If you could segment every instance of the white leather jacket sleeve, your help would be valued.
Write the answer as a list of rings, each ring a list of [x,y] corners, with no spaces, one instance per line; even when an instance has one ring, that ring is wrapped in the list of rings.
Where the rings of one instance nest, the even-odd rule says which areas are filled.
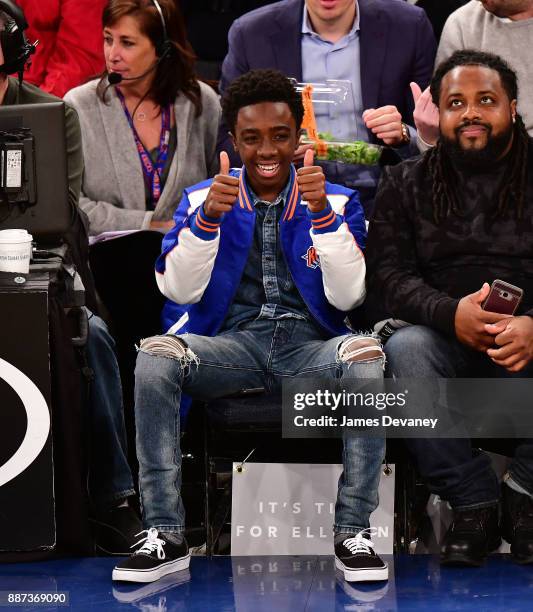
[[[220,229],[215,240],[203,240],[194,235],[189,228],[185,228],[180,231],[178,244],[167,254],[165,262],[165,273],[156,273],[156,279],[159,289],[166,297],[179,304],[192,304],[200,301],[206,288],[209,283],[217,254],[220,240]]]
[[[365,278],[366,268],[364,256],[347,224],[343,222],[336,231],[327,233],[317,234],[310,232],[314,246],[318,255],[322,272],[324,290],[328,302],[341,311],[348,311],[361,304],[365,297]]]

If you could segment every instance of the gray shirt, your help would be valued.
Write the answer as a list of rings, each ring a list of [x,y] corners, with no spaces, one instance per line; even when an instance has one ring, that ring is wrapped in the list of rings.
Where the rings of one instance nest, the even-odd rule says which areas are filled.
[[[474,49],[492,53],[498,55],[506,61],[517,74],[518,78],[518,111],[521,115],[529,134],[533,137],[533,83],[531,63],[533,40],[533,19],[514,21],[497,17],[483,8],[482,4],[476,0],[472,1],[451,14],[445,25],[437,53],[436,65],[449,57],[454,51],[462,49]]]

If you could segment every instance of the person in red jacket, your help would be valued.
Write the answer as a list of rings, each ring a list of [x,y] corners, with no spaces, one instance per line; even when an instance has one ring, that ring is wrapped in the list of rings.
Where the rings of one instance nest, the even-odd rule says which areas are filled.
[[[27,36],[31,42],[40,40],[36,52],[31,59],[31,66],[26,69],[24,77],[26,81],[38,86],[45,91],[62,98],[67,91],[83,83],[103,70],[104,60],[102,49],[101,19],[106,0],[15,0],[23,10],[29,25]]]

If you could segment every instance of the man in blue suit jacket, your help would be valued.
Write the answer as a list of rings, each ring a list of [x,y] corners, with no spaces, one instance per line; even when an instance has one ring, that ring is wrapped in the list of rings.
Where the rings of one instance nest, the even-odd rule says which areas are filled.
[[[276,68],[299,81],[323,81],[327,79],[349,79],[352,83],[354,113],[349,118],[357,139],[398,147],[398,152],[404,157],[417,153],[413,129],[405,124],[412,124],[413,101],[409,85],[414,80],[423,90],[429,83],[433,69],[436,45],[431,26],[424,11],[407,3],[390,0],[284,0],[250,12],[235,21],[229,32],[229,50],[223,64],[220,86],[221,92],[239,75],[256,68]],[[370,214],[380,168],[322,162],[327,179],[359,190],[366,214]],[[219,135],[219,150],[233,151],[226,126],[222,125]],[[304,146],[296,152],[295,163],[303,160]],[[240,165],[239,156],[233,155],[231,164]]]

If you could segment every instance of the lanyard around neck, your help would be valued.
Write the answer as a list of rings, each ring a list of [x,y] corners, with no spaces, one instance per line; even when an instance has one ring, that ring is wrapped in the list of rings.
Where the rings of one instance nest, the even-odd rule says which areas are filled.
[[[157,159],[154,164],[149,153],[143,144],[134,125],[133,120],[127,108],[123,94],[117,89],[117,94],[133,134],[142,167],[145,182],[150,190],[152,207],[155,207],[160,198],[162,190],[161,179],[168,157],[171,128],[170,124],[171,108],[170,104],[161,109],[162,124],[161,129],[160,142]]]

